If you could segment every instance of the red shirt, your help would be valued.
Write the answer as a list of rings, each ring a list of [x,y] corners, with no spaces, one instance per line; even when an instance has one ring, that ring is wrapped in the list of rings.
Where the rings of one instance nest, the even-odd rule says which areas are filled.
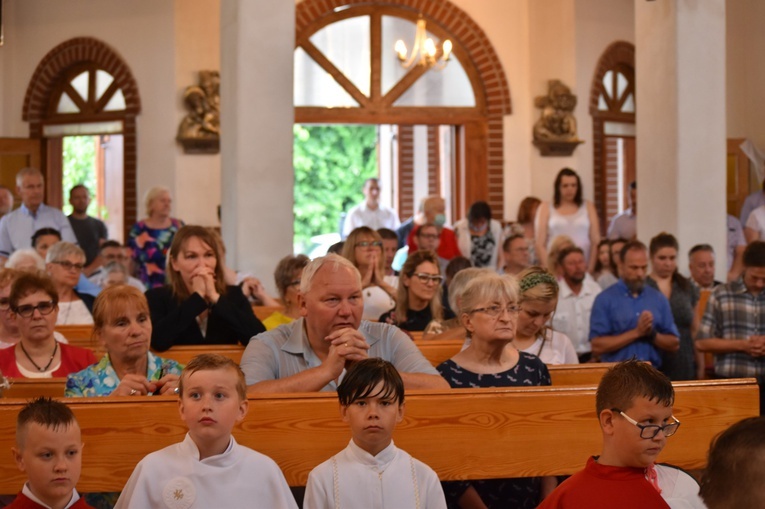
[[[438,246],[437,255],[446,260],[451,260],[457,256],[461,256],[454,231],[445,227],[441,229],[439,248]],[[418,249],[414,242],[414,238],[420,226],[416,224],[412,229],[407,239],[407,244],[409,248],[409,253],[413,253]]]
[[[37,503],[27,497],[23,493],[19,492],[19,493],[12,503],[5,508],[8,509],[43,509],[45,507]],[[85,503],[84,497],[79,499],[69,509],[93,509],[92,507]]]
[[[64,377],[71,373],[77,372],[97,362],[95,355],[91,350],[62,343],[57,343],[61,353],[61,363],[59,368],[52,373],[52,377]],[[16,363],[15,347],[0,349],[0,371],[3,375],[8,377],[23,378]]]

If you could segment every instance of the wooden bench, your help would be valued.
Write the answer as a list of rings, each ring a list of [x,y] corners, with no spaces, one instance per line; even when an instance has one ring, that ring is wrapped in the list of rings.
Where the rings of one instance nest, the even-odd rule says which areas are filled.
[[[433,366],[437,366],[460,352],[464,343],[464,339],[458,340],[414,340],[416,345]]]
[[[275,312],[283,312],[285,308],[282,306],[257,306],[253,305],[252,308],[255,315],[261,322]]]
[[[96,348],[100,347],[93,338],[93,325],[58,325],[54,329],[63,335],[68,340],[69,344],[86,348]]]
[[[233,360],[237,363],[240,363],[245,347],[241,345],[181,345],[174,346],[163,352],[154,352],[154,354],[164,358],[174,360],[184,365],[188,364],[191,359],[200,354],[205,353],[216,353],[227,357]]]
[[[431,466],[443,480],[570,474],[581,469],[589,456],[600,452],[601,438],[594,407],[595,387],[474,389],[447,391],[411,391],[406,397],[406,416],[393,435],[397,445]],[[128,398],[84,398],[67,400],[78,417],[86,444],[82,474],[78,487],[83,492],[121,490],[137,462],[147,454],[183,439],[186,429],[179,418],[176,399],[171,397]],[[311,469],[346,446],[350,436],[348,428],[339,417],[336,395],[323,393],[279,395],[252,395],[248,417],[233,431],[238,441],[273,458],[282,469],[290,485],[304,485]],[[687,469],[704,467],[709,440],[733,423],[759,413],[758,387],[753,379],[676,382],[675,416],[683,423],[678,433],[670,439],[660,459]],[[7,451],[13,446],[16,416],[24,400],[0,399],[0,450]],[[0,493],[15,493],[22,485],[25,477],[7,461],[0,472]]]
[[[0,392],[0,395],[4,398],[29,399],[42,396],[55,397],[59,398],[64,396],[66,381],[66,377],[60,378],[31,379],[23,378],[8,379],[10,387]]]

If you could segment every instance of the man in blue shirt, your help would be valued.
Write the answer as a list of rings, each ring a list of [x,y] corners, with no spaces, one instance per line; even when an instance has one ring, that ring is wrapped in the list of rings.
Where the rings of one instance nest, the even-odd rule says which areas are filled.
[[[60,210],[48,206],[43,203],[44,191],[44,178],[37,168],[23,168],[16,176],[17,192],[22,200],[22,205],[16,210],[2,217],[0,221],[0,258],[3,264],[13,252],[18,249],[32,247],[32,235],[41,228],[53,228],[60,232],[62,240],[76,244],[77,240],[67,218]]]
[[[593,355],[597,355],[605,362],[615,362],[634,358],[650,362],[657,368],[661,366],[661,358],[658,349],[673,352],[679,350],[679,334],[675,325],[668,300],[661,292],[645,285],[648,265],[648,254],[646,246],[641,241],[629,241],[621,250],[619,264],[619,281],[599,294],[593,303],[590,325],[590,339]]]

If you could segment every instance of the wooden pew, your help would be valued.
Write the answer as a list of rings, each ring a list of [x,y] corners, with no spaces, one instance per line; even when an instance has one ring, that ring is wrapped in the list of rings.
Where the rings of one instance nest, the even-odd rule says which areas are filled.
[[[423,354],[433,366],[437,366],[457,354],[461,350],[464,343],[464,339],[458,340],[415,340],[414,342]]]
[[[552,365],[547,365],[553,386],[571,386],[588,385],[597,386],[606,371],[617,363],[588,363],[584,364],[574,364]]]
[[[66,381],[66,377],[60,378],[30,379],[22,378],[8,379],[11,387],[0,392],[0,396],[4,398],[30,399],[41,396],[56,397],[60,398],[64,396]]]
[[[188,364],[191,359],[196,356],[203,353],[215,353],[223,355],[233,360],[237,363],[240,363],[245,347],[241,345],[177,345],[163,352],[154,352],[154,354],[164,358],[174,360],[184,365]]]
[[[534,387],[530,388],[474,389],[447,391],[411,391],[406,397],[406,416],[393,435],[397,445],[434,468],[443,480],[570,474],[581,469],[589,456],[600,452],[601,438],[594,408],[595,387]],[[83,492],[120,491],[138,461],[146,454],[182,440],[186,430],[179,418],[175,397],[126,398],[84,398],[67,400],[78,417],[86,444],[82,474],[78,487]],[[234,429],[238,441],[273,458],[282,469],[290,485],[304,485],[311,469],[345,447],[350,437],[348,427],[339,419],[336,395],[324,393],[250,396],[250,409],[245,421]],[[687,469],[698,469],[704,466],[709,442],[714,436],[742,418],[759,415],[759,396],[755,379],[738,379],[695,382],[677,382],[674,414],[682,423],[679,432],[670,439],[660,459]],[[0,402],[0,450],[8,451],[13,444],[16,416],[24,401],[3,398]],[[15,493],[25,479],[8,461],[0,472],[0,493]]]
[[[263,321],[276,311],[283,312],[284,310],[284,306],[257,306],[253,305],[252,307],[255,315],[259,320]]]

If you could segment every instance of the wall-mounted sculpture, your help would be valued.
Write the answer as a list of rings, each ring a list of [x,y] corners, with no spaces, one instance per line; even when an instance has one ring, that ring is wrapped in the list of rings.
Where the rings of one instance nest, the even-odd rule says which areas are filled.
[[[218,71],[199,71],[199,85],[193,85],[186,88],[183,95],[184,105],[188,112],[179,125],[177,139],[183,146],[185,153],[201,153],[210,154],[219,152],[220,120],[220,79]]]
[[[566,156],[571,155],[576,147],[584,141],[578,139],[576,119],[573,114],[577,101],[576,95],[572,94],[569,88],[559,80],[549,80],[548,85],[548,91],[547,95],[535,97],[535,106],[541,109],[541,116],[534,126],[533,131],[534,138],[533,142],[540,150],[542,156]]]

